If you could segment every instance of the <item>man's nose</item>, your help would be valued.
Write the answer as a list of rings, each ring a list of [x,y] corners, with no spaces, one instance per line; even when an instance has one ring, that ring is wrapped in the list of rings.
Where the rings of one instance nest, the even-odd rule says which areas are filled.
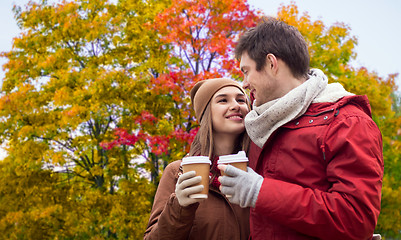
[[[249,87],[249,83],[246,76],[245,78],[244,76],[243,81],[243,87],[244,89],[248,89]]]

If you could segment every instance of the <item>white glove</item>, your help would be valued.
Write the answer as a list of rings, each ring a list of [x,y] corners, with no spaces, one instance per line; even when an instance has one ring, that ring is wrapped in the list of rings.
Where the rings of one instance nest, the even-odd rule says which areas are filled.
[[[246,172],[230,165],[226,165],[225,174],[227,175],[219,177],[221,185],[220,189],[223,194],[232,196],[228,198],[231,203],[237,204],[244,208],[247,207],[255,207],[256,201],[258,197],[259,192],[264,179],[261,175],[258,174],[248,167]]]
[[[204,199],[198,199],[190,198],[189,195],[198,193],[202,191],[204,187],[203,185],[195,185],[200,183],[202,177],[200,176],[196,176],[196,175],[195,171],[190,171],[183,174],[179,177],[177,182],[176,184],[175,193],[180,206],[185,207],[194,203],[202,201]]]

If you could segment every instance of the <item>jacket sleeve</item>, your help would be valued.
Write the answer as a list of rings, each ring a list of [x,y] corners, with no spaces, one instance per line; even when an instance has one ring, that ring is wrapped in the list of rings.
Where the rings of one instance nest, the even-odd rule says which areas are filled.
[[[167,166],[162,176],[156,193],[147,228],[144,235],[144,240],[169,239],[186,239],[190,232],[195,217],[195,213],[199,205],[198,203],[185,207],[180,206],[175,195],[175,186],[178,176],[180,161],[175,161]]]
[[[327,133],[324,148],[326,158],[326,178],[330,185],[329,189],[308,188],[289,182],[268,178],[264,179],[256,204],[254,211],[271,218],[283,225],[287,226],[301,233],[321,239],[371,239],[380,212],[381,192],[383,172],[382,140],[380,131],[374,122],[366,116],[349,116],[339,121],[333,123]]]

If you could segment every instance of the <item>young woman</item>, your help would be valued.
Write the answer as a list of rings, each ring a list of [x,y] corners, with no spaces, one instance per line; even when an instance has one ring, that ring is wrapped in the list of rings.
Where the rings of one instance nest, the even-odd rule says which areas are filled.
[[[219,190],[219,183],[216,179],[220,176],[220,172],[217,168],[217,160],[219,156],[236,153],[242,150],[247,151],[249,139],[245,132],[244,117],[251,110],[245,92],[237,82],[229,79],[220,78],[200,81],[191,89],[191,99],[197,120],[200,124],[199,130],[191,146],[189,156],[209,156],[211,161],[209,194],[207,199],[195,199],[189,198],[190,194],[200,191],[199,186],[193,186],[200,182],[200,177],[196,177],[194,171],[183,174],[180,166],[181,160],[175,161],[167,166],[161,178],[156,194],[148,225],[144,236],[144,240],[161,239],[214,239],[243,240],[249,238],[249,208],[242,208],[235,204],[231,204]]]

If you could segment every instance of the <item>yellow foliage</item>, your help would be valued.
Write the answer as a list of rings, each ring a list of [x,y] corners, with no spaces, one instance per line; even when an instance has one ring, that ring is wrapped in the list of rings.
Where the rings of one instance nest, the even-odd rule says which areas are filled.
[[[67,103],[71,101],[70,98],[71,90],[67,87],[65,86],[60,89],[58,89],[55,91],[54,98],[54,102],[55,106],[63,106],[67,104]]]
[[[103,175],[103,169],[99,166],[95,166],[91,168],[91,174],[95,176],[99,176]]]
[[[399,183],[394,178],[386,176],[383,181],[382,198],[382,207],[381,214],[379,218],[378,227],[383,230],[392,232],[393,234],[398,235],[397,230],[401,229],[401,213],[400,209],[401,203],[401,187]]]
[[[32,126],[28,125],[25,126],[24,125],[18,133],[19,137],[24,138],[30,135],[30,133],[31,135],[33,130]]]
[[[131,127],[135,125],[132,119],[153,104],[158,96],[150,96],[147,84],[151,70],[164,72],[167,57],[166,50],[158,40],[158,34],[148,25],[165,5],[164,1],[149,3],[145,1],[122,1],[116,4],[103,0],[77,0],[73,1],[61,1],[56,4],[44,2],[30,2],[23,8],[15,7],[15,17],[21,28],[21,33],[14,38],[12,51],[0,54],[8,59],[4,66],[6,70],[0,101],[0,138],[9,144],[8,158],[14,164],[0,165],[0,180],[7,183],[0,187],[1,194],[6,193],[5,197],[0,196],[0,231],[8,239],[73,239],[140,238],[148,214],[153,188],[140,189],[141,193],[135,195],[141,203],[135,204],[130,193],[123,194],[118,191],[120,177],[136,185],[150,185],[140,177],[130,161],[140,153],[138,149],[120,149],[106,152],[99,145],[106,137],[111,136],[115,127]],[[43,169],[44,166],[61,166],[67,163],[72,166],[50,173]],[[163,128],[166,132],[170,125],[164,123]],[[167,101],[158,100],[161,107]],[[129,191],[140,191],[138,186]],[[7,208],[11,203],[14,208]]]

